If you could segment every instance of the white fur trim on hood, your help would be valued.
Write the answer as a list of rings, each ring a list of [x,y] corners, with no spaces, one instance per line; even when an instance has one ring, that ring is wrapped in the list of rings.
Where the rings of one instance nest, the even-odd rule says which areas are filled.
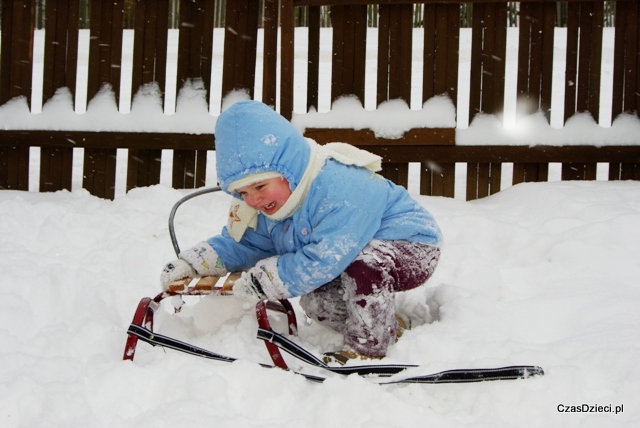
[[[235,181],[228,185],[228,191],[231,192],[235,191],[240,188],[256,183],[270,179],[275,178],[282,177],[282,174],[275,172],[264,172],[250,175],[243,178]]]

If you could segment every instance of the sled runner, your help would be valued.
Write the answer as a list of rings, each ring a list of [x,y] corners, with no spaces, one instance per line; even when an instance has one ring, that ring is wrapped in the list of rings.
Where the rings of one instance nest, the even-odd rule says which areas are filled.
[[[379,383],[457,383],[515,379],[521,379],[544,374],[543,369],[537,366],[521,365],[496,368],[478,368],[450,370],[432,374],[421,374],[419,366],[399,364],[388,365],[382,364],[334,367],[328,365],[316,356],[285,336],[271,329],[268,310],[280,312],[287,316],[288,330],[289,335],[297,335],[297,322],[294,310],[290,302],[284,299],[277,301],[261,301],[256,304],[256,314],[259,327],[256,338],[263,340],[274,365],[260,364],[265,367],[290,370],[282,355],[281,349],[308,365],[337,374],[346,375],[356,374],[377,379]],[[128,330],[128,335],[123,356],[123,360],[133,360],[138,340],[157,346],[168,348],[198,356],[225,362],[234,362],[236,358],[223,355],[168,337],[153,331],[154,314],[164,299],[175,296],[231,296],[234,281],[239,278],[242,273],[234,272],[222,278],[214,277],[189,278],[172,282],[167,289],[153,298],[145,297],[140,301]],[[218,187],[198,191],[184,197],[175,204],[169,216],[169,231],[176,255],[180,253],[174,230],[173,221],[178,207],[189,199],[207,193],[219,191]],[[313,381],[322,382],[325,377],[293,371]],[[175,310],[180,311],[180,304]]]

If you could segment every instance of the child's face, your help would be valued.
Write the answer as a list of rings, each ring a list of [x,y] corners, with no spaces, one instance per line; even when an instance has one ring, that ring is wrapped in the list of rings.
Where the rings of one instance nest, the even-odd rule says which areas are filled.
[[[262,212],[269,215],[273,215],[285,204],[292,192],[286,179],[282,177],[279,177],[265,180],[246,186],[237,189],[236,191],[249,206]]]

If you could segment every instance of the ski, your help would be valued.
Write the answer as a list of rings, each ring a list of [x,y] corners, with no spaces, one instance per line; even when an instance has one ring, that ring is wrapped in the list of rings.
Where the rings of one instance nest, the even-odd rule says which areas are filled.
[[[530,377],[544,375],[543,369],[537,366],[521,365],[493,368],[454,369],[431,374],[403,376],[407,370],[414,372],[420,366],[399,364],[385,365],[371,365],[334,367],[329,366],[302,347],[283,336],[271,330],[258,329],[258,338],[269,342],[298,359],[308,364],[336,374],[345,375],[356,374],[365,377],[379,380],[378,384],[420,383],[425,384],[462,383],[505,380],[526,379]],[[131,324],[128,333],[153,346],[159,346],[201,357],[224,362],[235,362],[237,358],[225,356],[154,332],[137,324]],[[292,370],[288,370],[315,382],[322,382],[328,378]],[[261,363],[260,366],[267,368],[275,368],[276,366]]]
[[[540,366],[524,365],[517,365],[497,368],[478,368],[449,370],[437,373],[405,377],[401,377],[380,383],[462,383],[503,380],[525,379],[534,376],[544,375],[544,371]],[[345,375],[357,374],[361,376],[373,376],[382,378],[392,377],[409,369],[416,369],[420,366],[399,364],[383,365],[344,366],[336,367],[330,366],[302,347],[284,336],[269,329],[259,328],[257,338],[268,342],[310,365],[335,373]]]

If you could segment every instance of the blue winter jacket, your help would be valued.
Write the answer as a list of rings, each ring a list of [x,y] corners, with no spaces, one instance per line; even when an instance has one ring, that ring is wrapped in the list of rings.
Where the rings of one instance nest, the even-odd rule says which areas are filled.
[[[439,247],[441,240],[441,232],[432,215],[411,197],[405,189],[380,176],[365,169],[342,164],[334,160],[328,160],[313,182],[302,205],[292,216],[281,221],[273,221],[260,214],[256,230],[249,228],[239,242],[235,242],[224,227],[222,234],[207,240],[230,271],[250,268],[263,258],[278,255],[278,274],[292,297],[303,295],[312,291],[340,275],[372,239],[415,241]],[[218,182],[225,192],[229,184],[248,175],[268,171],[278,171],[288,180],[293,191],[301,179],[310,157],[310,148],[304,137],[284,118],[264,104],[253,101],[243,101],[235,104],[220,115],[215,129]]]

